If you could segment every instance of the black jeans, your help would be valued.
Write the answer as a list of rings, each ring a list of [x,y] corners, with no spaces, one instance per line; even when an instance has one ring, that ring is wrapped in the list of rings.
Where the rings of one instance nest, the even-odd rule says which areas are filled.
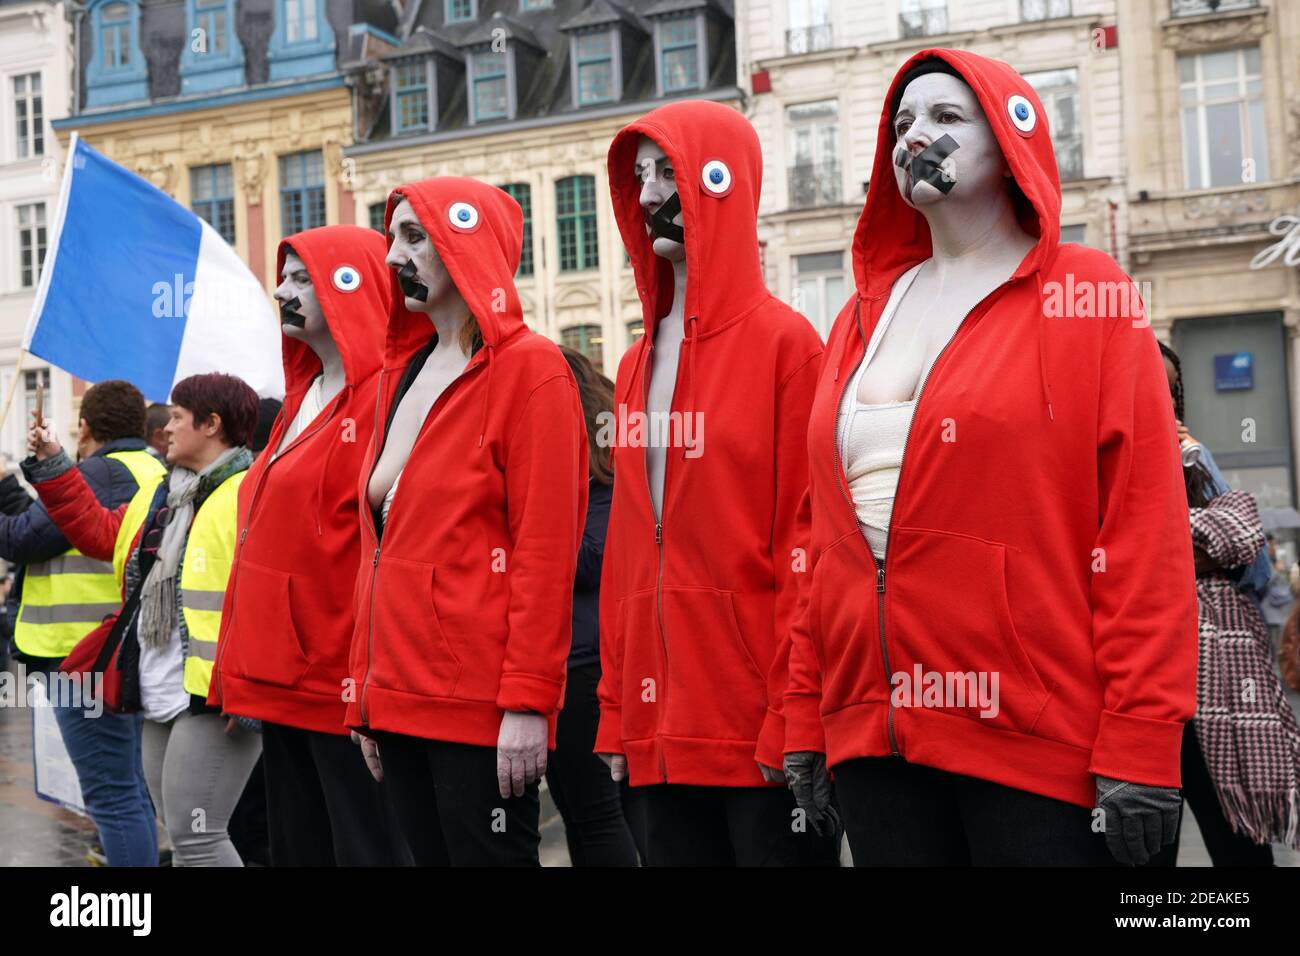
[[[796,815],[794,796],[786,787],[721,787],[663,784],[632,789],[640,792],[644,811],[647,864],[651,866],[838,866],[839,838],[828,834],[822,837]]]
[[[564,704],[558,718],[555,751],[549,755],[546,777],[549,791],[564,822],[567,845],[573,866],[638,866],[637,850],[623,810],[620,786],[611,779],[609,768],[593,751],[599,717],[596,689],[601,674],[599,663],[568,670]]]
[[[1152,857],[1146,866],[1163,867],[1176,867],[1182,820],[1189,807],[1193,812],[1214,866],[1273,866],[1274,862],[1271,844],[1255,844],[1246,834],[1233,832],[1223,812],[1215,787],[1207,769],[1194,727],[1194,720],[1185,725],[1180,758],[1181,768],[1183,804],[1178,827],[1179,838]]]
[[[1101,833],[1093,832],[1091,809],[983,780],[911,763],[893,756],[860,758],[843,762],[833,768],[837,793],[855,866],[1038,866],[1049,865],[1094,866],[1115,865]]]
[[[417,866],[539,866],[540,825],[539,784],[528,785],[522,797],[500,798],[496,770],[496,748],[424,739],[399,734],[375,732],[387,790],[396,818]]]
[[[263,722],[263,756],[271,862],[275,866],[363,866],[410,865],[410,857],[396,825],[382,786],[371,777],[358,746],[349,737]]]

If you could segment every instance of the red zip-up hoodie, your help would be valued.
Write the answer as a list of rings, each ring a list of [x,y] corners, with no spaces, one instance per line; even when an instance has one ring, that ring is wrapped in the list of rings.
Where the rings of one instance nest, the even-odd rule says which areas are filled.
[[[830,765],[855,757],[900,754],[908,760],[1089,807],[1095,802],[1094,774],[1150,785],[1178,786],[1182,726],[1194,711],[1197,614],[1187,506],[1165,372],[1140,303],[1122,308],[1132,283],[1102,251],[1059,242],[1060,187],[1045,111],[1029,84],[1006,64],[957,50],[920,52],[899,70],[881,116],[871,186],[852,246],[856,293],[839,315],[827,345],[809,429],[813,569],[807,607],[794,634],[785,706],[787,751],[826,751]],[[903,201],[895,184],[890,104],[901,76],[918,60],[932,55],[953,65],[978,96],[1022,195],[1015,201],[1022,226],[1039,240],[1009,280],[972,309],[933,365],[917,400],[896,492],[883,568],[878,567],[858,526],[835,440],[837,406],[899,276],[932,253],[927,221]],[[995,709],[950,695],[925,698],[929,675],[983,674],[987,692],[998,679]]]
[[[306,230],[279,243],[276,276],[280,275],[288,250],[297,254],[306,267],[331,335],[342,357],[346,385],[277,457],[276,452],[322,363],[301,339],[281,337],[287,396],[264,449],[252,466],[239,492],[238,545],[226,593],[210,702],[228,712],[303,729],[343,735],[348,654],[354,623],[352,593],[361,547],[356,477],[372,436],[375,393],[391,292],[385,239],[372,229],[343,225]]]
[[[658,108],[616,134],[609,153],[610,196],[642,300],[645,333],[622,358],[616,380],[616,417],[632,426],[613,452],[615,484],[602,573],[600,718],[596,751],[626,754],[631,785],[670,783],[728,786],[763,786],[755,755],[778,767],[781,762],[781,709],[789,635],[806,558],[806,425],[823,344],[811,323],[769,293],[763,281],[755,230],[762,171],[758,137],[744,117],[729,107],[709,102],[684,102]],[[669,263],[654,254],[640,205],[636,153],[642,134],[655,141],[672,162],[682,209],[688,277],[684,304],[685,330],[670,411],[683,421],[676,444],[667,449],[661,522],[656,523],[648,482],[644,442],[635,439],[636,418],[645,414],[656,324],[673,306],[673,273]]]
[[[495,748],[503,711],[532,711],[549,717],[551,746],[563,693],[570,640],[573,580],[585,517],[588,469],[585,425],[574,379],[556,344],[526,328],[513,280],[521,250],[523,217],[519,205],[503,191],[473,179],[445,177],[400,186],[388,199],[385,229],[400,198],[407,198],[481,329],[483,344],[433,404],[405,466],[380,537],[365,495],[403,374],[435,332],[428,315],[407,311],[394,271],[384,361],[374,413],[375,436],[359,474],[363,554],[355,595],[356,621],[350,663],[357,690],[347,709],[348,726]]]

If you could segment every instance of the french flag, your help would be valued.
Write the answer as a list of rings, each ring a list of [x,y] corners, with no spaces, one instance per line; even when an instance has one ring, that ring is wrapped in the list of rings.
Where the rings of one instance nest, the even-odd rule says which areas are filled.
[[[89,382],[123,378],[135,384],[149,401],[168,402],[174,383],[193,374],[217,371],[239,376],[262,397],[284,397],[280,324],[267,294],[233,249],[206,221],[143,179],[94,150],[73,134],[42,274],[23,345],[27,351]]]

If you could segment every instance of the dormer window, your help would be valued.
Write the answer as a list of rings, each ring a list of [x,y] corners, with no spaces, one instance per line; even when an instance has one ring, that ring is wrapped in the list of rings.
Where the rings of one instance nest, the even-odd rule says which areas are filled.
[[[702,16],[697,13],[684,16],[664,17],[657,20],[655,34],[657,70],[657,78],[660,96],[702,88],[706,68]]]
[[[136,0],[91,0],[91,18],[92,54],[86,71],[87,107],[115,105],[148,98],[146,65],[139,44],[139,7]]]
[[[394,137],[435,131],[452,95],[465,71],[464,59],[461,52],[427,29],[420,27],[401,46],[383,57],[389,71],[388,104],[391,131]]]
[[[574,105],[578,107],[621,100],[621,81],[622,73],[620,44],[616,42],[616,33],[614,29],[603,29],[598,31],[576,34],[570,38],[573,68]]]
[[[470,98],[471,122],[475,123],[496,119],[513,119],[515,111],[514,85],[511,81],[513,70],[513,50],[508,47],[504,52],[494,52],[489,48],[473,51],[470,56],[471,94]]]
[[[432,62],[428,57],[396,63],[393,67],[393,131],[395,135],[432,129],[430,102]]]
[[[335,37],[324,12],[324,0],[276,0],[274,26],[268,52],[270,64],[270,77],[271,81],[324,74],[335,71]]]
[[[445,0],[445,23],[453,23],[471,21],[476,18],[476,0]]]
[[[245,85],[243,48],[233,30],[234,0],[187,0],[186,9],[188,40],[181,53],[180,70],[183,93],[226,89]]]

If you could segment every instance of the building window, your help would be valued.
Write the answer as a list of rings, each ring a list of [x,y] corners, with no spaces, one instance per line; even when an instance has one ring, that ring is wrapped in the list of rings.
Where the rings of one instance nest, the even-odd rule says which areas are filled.
[[[318,35],[317,0],[285,0],[285,34],[286,42],[291,44],[316,40]]]
[[[187,37],[181,53],[179,70],[182,80],[182,93],[222,90],[245,85],[243,49],[233,31],[234,0],[186,0]]]
[[[130,11],[126,3],[112,3],[104,7],[101,14],[101,45],[103,56],[103,64],[106,69],[118,69],[128,66],[131,61],[131,34]]]
[[[1269,180],[1269,170],[1259,47],[1183,55],[1178,58],[1186,186],[1191,189],[1216,187]]]
[[[1062,182],[1084,179],[1083,146],[1083,132],[1079,108],[1079,93],[1076,68],[1025,74],[1024,78],[1037,92],[1048,115],[1051,137],[1057,159],[1059,175]]]
[[[495,119],[511,118],[511,100],[508,79],[509,65],[507,60],[510,50],[500,53],[489,50],[482,50],[470,54],[470,67],[472,79],[472,103],[473,111],[472,122]]]
[[[368,205],[368,220],[370,228],[374,229],[382,235],[386,235],[384,219],[385,220],[387,200]]]
[[[26,415],[23,422],[30,423],[36,407],[36,395],[38,384],[43,391],[44,415],[47,421],[52,417],[52,405],[50,368],[32,369],[23,372],[24,395]]]
[[[195,0],[195,11],[192,29],[203,29],[207,48],[206,52],[217,55],[224,55],[228,49],[227,16],[226,0]]]
[[[520,7],[521,11],[525,11],[541,9],[549,9],[553,7],[553,0],[520,0]]]
[[[700,41],[700,17],[692,16],[661,19],[656,25],[660,57],[659,64],[661,91],[666,94],[701,88]]]
[[[429,81],[430,61],[422,59],[399,64],[393,67],[394,87],[394,134],[428,130],[430,114]]]
[[[88,30],[92,39],[92,52],[85,74],[87,107],[98,107],[148,99],[146,66],[139,47],[139,8],[136,2],[118,0],[90,0],[90,18]]]
[[[282,237],[325,224],[325,202],[323,157],[321,151],[308,151],[279,157],[279,167]]]
[[[1206,15],[1211,13],[1254,8],[1258,6],[1258,0],[1171,0],[1171,12],[1173,17]]]
[[[190,172],[191,194],[191,208],[211,225],[232,246],[235,241],[233,184],[232,168],[230,164],[219,164],[192,168]]]
[[[788,0],[788,27],[786,35],[786,44],[787,52],[792,55],[802,54],[829,49],[832,44],[832,34],[829,13],[829,0]]]
[[[1071,0],[1021,0],[1022,21],[1041,21],[1051,19],[1067,17],[1071,16]]]
[[[626,327],[629,346],[635,343],[637,339],[645,334],[644,323],[642,319],[637,319],[626,322]]]
[[[595,268],[599,265],[595,193],[595,180],[593,176],[573,176],[558,180],[556,184],[557,214],[561,271],[577,271]]]
[[[615,30],[605,30],[600,32],[580,34],[572,38],[575,69],[576,106],[581,106],[611,101],[617,98],[615,75]]]
[[[1060,243],[1068,243],[1085,244],[1086,234],[1086,224],[1073,224],[1067,225],[1063,224],[1060,228]]]
[[[336,71],[334,33],[324,13],[324,0],[277,0],[275,22],[268,50],[271,81],[319,75]]]
[[[528,183],[511,183],[500,187],[519,204],[523,213],[523,222],[522,245],[518,269],[516,275],[521,277],[532,276],[534,271],[531,208],[531,191]]]
[[[791,208],[805,208],[839,203],[841,198],[841,180],[837,101],[827,100],[787,107],[787,123],[790,139],[789,191]]]
[[[948,29],[948,22],[946,0],[901,0],[900,11],[901,28],[903,37],[927,36],[945,33]]]
[[[475,19],[476,14],[475,5],[475,0],[445,0],[445,22],[452,23],[469,21]]]
[[[794,285],[795,295],[794,308],[805,315],[825,340],[829,334],[831,326],[846,297],[843,252],[835,251],[794,256]]]
[[[16,130],[16,159],[23,159],[41,156],[44,152],[44,123],[40,72],[12,77],[12,89]]]
[[[16,207],[17,217],[20,288],[34,288],[39,281],[41,266],[45,255],[47,239],[45,203],[20,204]]]
[[[597,370],[603,372],[603,337],[601,325],[587,325],[574,326],[561,330],[561,344],[583,354],[590,360]]]

